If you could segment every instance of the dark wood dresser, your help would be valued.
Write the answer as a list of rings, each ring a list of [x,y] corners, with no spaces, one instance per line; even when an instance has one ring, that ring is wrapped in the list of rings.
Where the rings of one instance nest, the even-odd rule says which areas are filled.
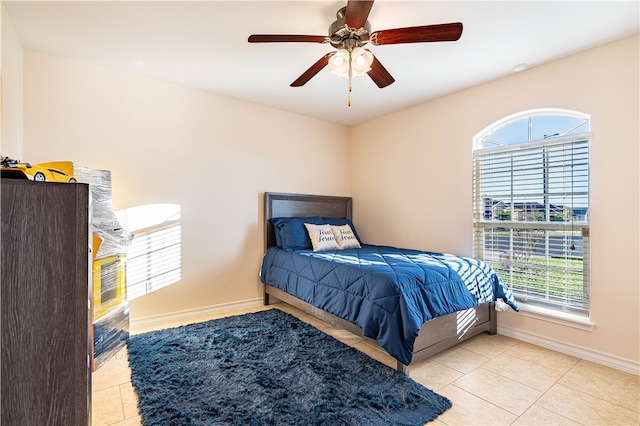
[[[3,426],[56,425],[72,426],[91,425],[91,360],[92,338],[90,329],[92,317],[90,265],[90,200],[88,184],[43,183],[3,178],[0,182],[1,209],[0,270],[0,319],[1,323],[0,348],[0,387],[1,401],[0,422]]]

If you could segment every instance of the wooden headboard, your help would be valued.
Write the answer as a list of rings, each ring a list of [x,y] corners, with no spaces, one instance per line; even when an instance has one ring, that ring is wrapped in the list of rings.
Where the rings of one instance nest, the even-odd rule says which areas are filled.
[[[265,250],[276,245],[274,229],[270,219],[278,217],[302,217],[319,216],[336,218],[340,218],[344,217],[352,219],[352,201],[351,197],[313,195],[265,192]]]

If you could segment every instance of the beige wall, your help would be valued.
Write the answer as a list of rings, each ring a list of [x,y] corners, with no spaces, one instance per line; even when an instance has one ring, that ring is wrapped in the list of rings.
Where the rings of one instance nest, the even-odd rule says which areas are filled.
[[[499,325],[517,330],[638,362],[640,346],[639,207],[639,39],[635,36],[435,100],[350,129],[352,180],[355,222],[363,240],[468,255],[472,254],[471,176],[472,162],[472,139],[475,134],[500,118],[524,110],[550,107],[574,110],[590,114],[592,120],[590,225],[592,254],[591,283],[592,320],[596,325],[592,333],[512,313],[500,314]]]
[[[137,318],[259,298],[262,294],[258,273],[263,251],[263,191],[350,195],[347,129],[341,126],[261,106],[40,53],[25,50],[24,60],[25,104],[24,156],[30,163],[71,159],[76,165],[111,170],[114,208],[119,209],[150,203],[178,203],[182,210],[182,281],[132,302],[132,317]],[[325,164],[333,164],[331,173],[326,173]]]
[[[22,159],[23,133],[23,49],[3,2],[0,9],[1,17],[1,93],[1,125],[0,154],[15,159]]]

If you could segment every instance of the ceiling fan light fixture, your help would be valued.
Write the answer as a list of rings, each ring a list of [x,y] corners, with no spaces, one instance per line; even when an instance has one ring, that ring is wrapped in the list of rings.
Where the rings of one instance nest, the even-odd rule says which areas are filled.
[[[331,73],[343,78],[349,78],[349,65],[351,65],[351,77],[353,78],[361,76],[371,70],[371,66],[373,62],[373,54],[364,48],[356,47],[350,52],[345,49],[340,49],[329,59],[328,63]]]

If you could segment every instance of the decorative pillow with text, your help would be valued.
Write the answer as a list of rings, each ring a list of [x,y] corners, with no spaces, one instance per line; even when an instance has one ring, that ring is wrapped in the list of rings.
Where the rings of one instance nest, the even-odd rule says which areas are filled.
[[[331,225],[318,225],[307,223],[305,223],[313,248],[313,251],[317,251],[336,250],[340,249],[336,241]]]
[[[340,226],[330,225],[339,249],[362,248],[350,225],[344,225]]]

